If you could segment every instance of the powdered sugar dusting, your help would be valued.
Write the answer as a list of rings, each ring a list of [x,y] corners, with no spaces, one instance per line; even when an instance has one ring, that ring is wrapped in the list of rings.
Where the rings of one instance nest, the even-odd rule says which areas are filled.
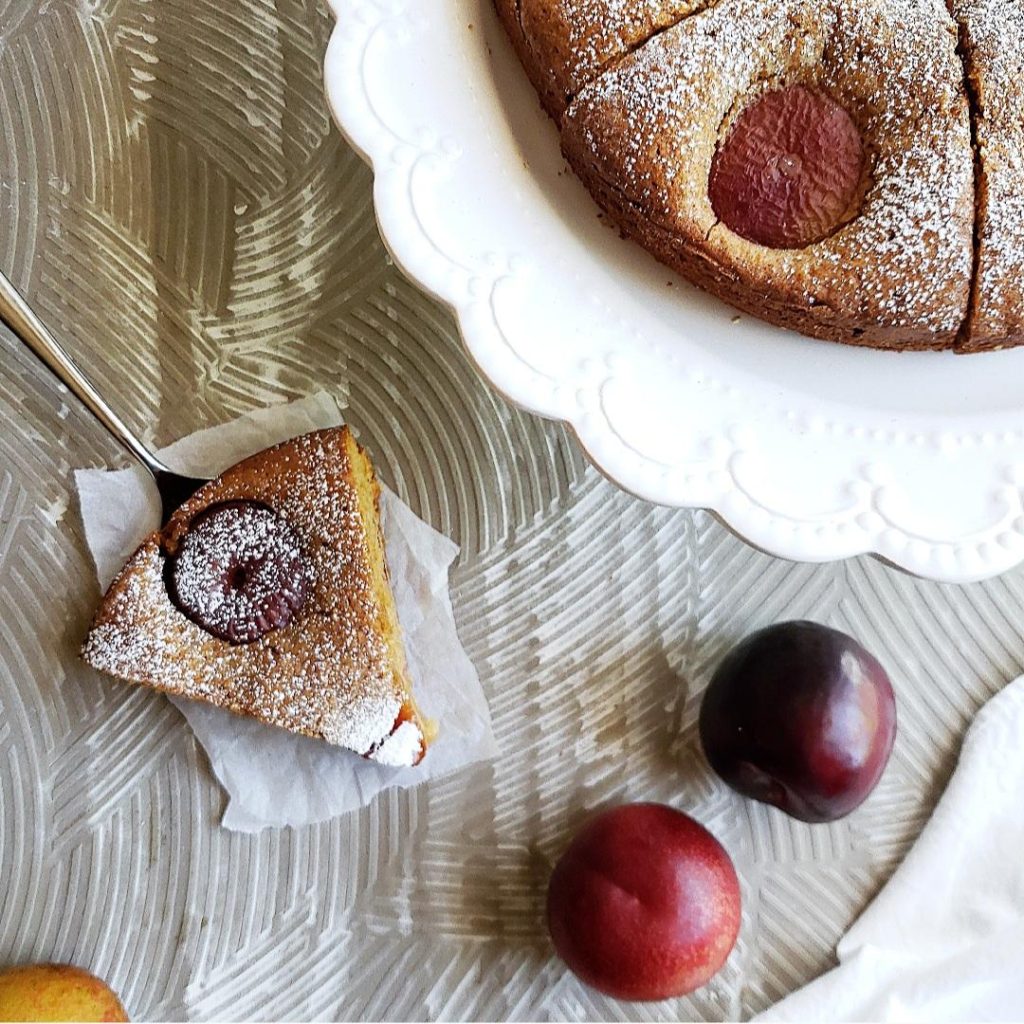
[[[684,21],[651,40],[583,90],[566,115],[565,126],[607,180],[660,229],[678,236],[680,246],[700,246],[729,274],[748,273],[758,287],[787,302],[835,309],[848,320],[953,336],[964,318],[971,270],[973,171],[969,119],[953,23],[940,0],[866,0],[856,3],[786,0],[769,6],[758,0],[723,0],[718,5]],[[857,216],[827,240],[801,250],[766,250],[745,242],[717,224],[707,196],[708,171],[717,145],[737,112],[764,90],[799,81],[824,89],[854,115],[872,157],[872,175]]]
[[[413,722],[403,722],[368,755],[370,759],[384,765],[397,767],[414,764],[421,753],[423,737],[418,727]]]
[[[267,633],[247,646],[235,646],[212,636],[173,606],[164,583],[165,556],[159,535],[151,536],[129,561],[108,594],[83,648],[84,657],[94,666],[115,676],[256,717],[267,723],[327,740],[365,754],[373,750],[393,731],[407,699],[404,666],[396,666],[383,635],[382,611],[375,596],[364,531],[378,527],[363,520],[341,429],[317,432],[270,449],[236,466],[191,499],[173,519],[163,539],[172,550],[186,535],[186,526],[198,510],[218,502],[257,500],[274,510],[291,528],[308,566],[306,601],[289,626]],[[402,751],[413,749],[403,738]],[[422,743],[409,765],[422,753]]]

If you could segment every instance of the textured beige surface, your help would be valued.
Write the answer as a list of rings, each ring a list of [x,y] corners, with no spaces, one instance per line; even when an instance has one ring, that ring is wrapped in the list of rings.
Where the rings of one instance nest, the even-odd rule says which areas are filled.
[[[67,508],[71,467],[117,462],[116,448],[0,333],[0,963],[40,958],[77,961],[114,983],[134,1018],[718,1018],[754,1012],[826,966],[835,940],[909,843],[949,772],[956,743],[973,709],[1022,668],[1023,573],[964,588],[917,582],[867,559],[829,567],[790,566],[750,550],[707,516],[650,507],[622,494],[591,469],[565,431],[513,410],[482,383],[460,349],[450,319],[390,267],[373,228],[369,174],[328,123],[318,71],[330,20],[315,3],[191,0],[0,1],[1,263],[126,413],[160,444],[254,406],[329,388],[372,445],[381,474],[423,517],[464,545],[452,587],[460,633],[490,695],[503,760],[422,790],[388,795],[368,811],[306,830],[235,836],[217,827],[222,798],[180,716],[161,696],[113,684],[77,666],[74,653],[97,598],[75,508]],[[585,808],[626,797],[664,799],[695,812],[731,849],[743,879],[746,908],[740,944],[715,986],[677,1004],[625,1007],[583,989],[550,958],[540,917],[547,869]],[[810,616],[853,631],[892,669],[903,718],[894,761],[876,797],[845,824],[813,829],[737,799],[709,776],[693,745],[698,700],[711,668],[730,643],[755,626],[791,616]]]

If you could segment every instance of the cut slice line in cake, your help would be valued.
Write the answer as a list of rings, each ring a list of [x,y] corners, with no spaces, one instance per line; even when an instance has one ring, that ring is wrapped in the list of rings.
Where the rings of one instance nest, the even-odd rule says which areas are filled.
[[[87,663],[122,680],[207,703],[346,748],[384,764],[399,766],[419,763],[431,732],[416,708],[390,584],[378,516],[379,487],[370,460],[346,427],[319,431],[276,445],[237,464],[200,490],[173,515],[165,528],[150,535],[131,557],[105,594],[82,649]]]
[[[660,32],[712,4],[717,0],[497,0],[498,9],[523,63],[549,114],[558,121],[567,105],[580,89],[591,82],[607,67]]]
[[[952,0],[951,10],[960,25],[961,48],[972,99],[976,152],[976,240],[975,269],[970,312],[957,348],[965,353],[1024,344],[1024,126],[1024,4],[1019,0]]]

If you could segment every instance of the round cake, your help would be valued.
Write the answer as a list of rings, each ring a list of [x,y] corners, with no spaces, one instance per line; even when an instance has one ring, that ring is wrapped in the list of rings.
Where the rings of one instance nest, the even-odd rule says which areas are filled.
[[[968,353],[1024,343],[1024,0],[711,0],[496,0],[498,12],[545,108],[560,126],[564,155],[595,199],[620,230],[689,280],[756,317],[821,338],[893,350],[948,349]]]

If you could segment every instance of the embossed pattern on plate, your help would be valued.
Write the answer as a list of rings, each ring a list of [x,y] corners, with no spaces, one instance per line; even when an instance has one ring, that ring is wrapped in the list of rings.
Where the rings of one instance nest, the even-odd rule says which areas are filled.
[[[757,547],[791,559],[823,562],[869,551],[924,577],[959,582],[993,576],[1024,560],[1024,395],[1021,391],[1024,350],[964,359],[948,353],[890,353],[813,342],[744,316],[680,281],[640,249],[604,228],[595,206],[560,158],[555,129],[543,113],[486,0],[331,0],[339,20],[325,60],[327,92],[340,126],[375,167],[375,202],[382,233],[399,263],[419,282],[454,308],[471,355],[496,386],[524,407],[569,423],[598,466],[632,492],[666,505],[711,508]]]
[[[4,332],[0,336],[0,965],[30,959],[73,960],[111,980],[135,1019],[719,1019],[756,1012],[827,965],[835,941],[911,841],[943,783],[964,725],[981,702],[1024,668],[1019,624],[1024,608],[1024,573],[961,588],[916,581],[866,558],[823,567],[790,565],[749,549],[707,514],[653,507],[626,495],[590,467],[566,429],[516,410],[484,384],[459,343],[452,317],[391,267],[374,227],[370,173],[329,124],[319,69],[333,20],[312,0],[96,0],[90,4],[0,2],[1,264],[122,407],[159,444],[254,407],[330,388],[371,445],[384,477],[414,509],[464,548],[451,582],[459,631],[489,693],[504,756],[493,765],[418,791],[390,795],[363,812],[313,828],[237,836],[217,827],[223,799],[181,717],[162,697],[115,684],[81,668],[74,653],[98,598],[72,494],[71,468],[116,463],[120,454]],[[541,918],[546,872],[585,809],[624,798],[664,799],[691,810],[724,839],[742,872],[746,907],[741,945],[714,986],[686,1000],[651,1006],[619,1005],[583,988],[550,957]],[[739,800],[710,776],[695,749],[694,718],[710,670],[729,644],[754,627],[790,616],[810,616],[853,631],[892,668],[903,726],[893,764],[874,800],[844,824],[815,830]]]

